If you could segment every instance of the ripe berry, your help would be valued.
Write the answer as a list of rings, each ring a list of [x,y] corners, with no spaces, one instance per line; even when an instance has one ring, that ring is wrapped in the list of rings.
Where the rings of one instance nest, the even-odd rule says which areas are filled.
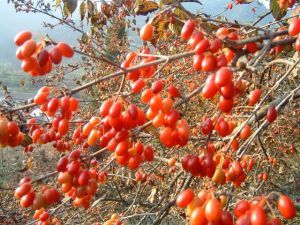
[[[31,40],[26,41],[22,46],[22,55],[26,58],[30,58],[28,57],[32,56],[35,51],[37,46],[35,41],[31,39]]]
[[[150,24],[145,24],[141,30],[140,31],[140,37],[143,41],[147,41],[151,39],[154,31],[154,27]]]
[[[288,28],[288,32],[290,36],[296,36],[299,32],[300,34],[300,19],[298,18],[294,18],[292,22],[290,24]]]
[[[289,197],[285,195],[281,195],[278,200],[277,206],[282,216],[286,219],[291,219],[295,217],[296,215],[296,210],[295,206],[293,202]]]
[[[193,191],[194,190],[188,189],[185,190],[179,194],[176,200],[176,205],[181,208],[183,208],[187,207],[187,206],[193,199],[195,195]]]
[[[209,49],[210,45],[209,41],[206,39],[201,40],[198,44],[197,44],[195,48],[196,54],[202,54]]]
[[[216,69],[217,61],[216,57],[215,56],[210,54],[211,55],[205,55],[205,56],[202,62],[201,66],[203,71],[207,72],[211,72],[215,70]]]
[[[69,58],[73,57],[74,53],[74,51],[68,44],[63,42],[59,42],[56,46],[62,55],[63,56],[67,58]]]
[[[231,70],[227,67],[223,67],[221,68],[216,72],[215,81],[215,85],[218,87],[223,87],[230,84],[231,82],[232,84],[233,75]]]
[[[260,99],[262,92],[260,89],[256,89],[250,93],[249,98],[249,102],[248,102],[251,106],[256,104]]]
[[[277,117],[277,112],[275,106],[270,106],[267,112],[267,119],[269,123],[272,123]]]
[[[62,55],[58,48],[56,47],[54,47],[50,49],[49,54],[51,61],[55,64],[59,64],[62,60]]]
[[[181,34],[181,38],[184,40],[188,40],[192,35],[195,29],[196,24],[195,20],[189,19],[191,20],[186,21],[183,27],[182,26]]]
[[[31,39],[32,37],[32,33],[28,31],[24,31],[20,32],[15,36],[14,41],[17,46],[19,46],[23,45],[26,41]]]

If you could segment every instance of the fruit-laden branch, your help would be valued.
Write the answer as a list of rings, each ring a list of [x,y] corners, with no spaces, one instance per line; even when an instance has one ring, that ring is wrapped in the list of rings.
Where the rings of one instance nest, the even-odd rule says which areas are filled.
[[[243,144],[238,151],[238,159],[240,159],[247,151],[254,138],[263,130],[269,126],[270,124],[266,119],[257,130],[248,138],[246,142],[243,143]],[[279,111],[283,108],[286,103],[287,105],[288,100],[295,96],[296,93],[300,90],[300,86],[298,86],[287,95],[283,97],[279,103],[276,107],[276,110]],[[300,95],[300,93],[296,94],[299,95]]]
[[[147,63],[134,66],[124,69],[122,68],[122,71],[118,71],[111,74],[107,76],[99,78],[83,85],[75,88],[71,90],[68,94],[72,95],[76,93],[86,89],[92,86],[102,82],[119,76],[124,75],[129,72],[135,71],[139,69],[144,68],[148,66],[158,65],[158,64],[171,62],[179,59],[189,57],[194,55],[196,51],[190,51],[166,57],[165,56],[153,61]],[[240,40],[234,40],[236,41],[226,39],[225,42],[230,46],[228,47],[233,47],[237,45],[241,45],[253,42],[265,40],[270,40],[268,46],[264,46],[262,50],[266,47],[270,48],[279,45],[283,45],[290,44],[295,42],[296,38],[291,38],[283,40],[277,41],[272,41],[272,39],[278,36],[284,35],[288,33],[286,29],[281,31],[278,31],[273,33],[269,33],[246,39]],[[111,61],[106,59],[105,57],[92,55],[85,53],[81,51],[76,50],[74,51],[78,53],[92,58],[102,60],[120,69],[121,67],[115,63]],[[30,104],[17,107],[11,109],[10,112],[14,112],[34,107],[36,105],[32,99]],[[222,22],[217,20],[212,20],[216,22]],[[264,57],[264,54],[258,54],[263,56],[260,59]],[[247,27],[249,25],[243,25]],[[63,97],[64,95],[58,96]]]
[[[200,86],[191,92],[191,93],[184,97],[178,102],[174,105],[174,108],[178,107],[186,103],[193,97],[202,91],[204,85],[200,85]],[[152,122],[152,120],[149,121],[141,126],[136,128],[132,133],[132,136],[135,136],[148,127],[151,126]],[[100,149],[99,151],[95,152],[88,157],[94,157],[98,155],[107,150],[107,147]]]
[[[225,40],[233,47],[237,45],[242,45],[254,42],[262,41],[263,40],[267,40],[271,39],[271,40],[278,36],[280,36],[288,34],[288,31],[286,30],[282,30],[280,31],[276,31],[278,32],[264,34],[249,38],[240,40]]]
[[[178,107],[186,103],[193,97],[199,93],[202,89],[204,85],[200,85],[200,86],[187,95],[183,97],[180,101],[175,104],[174,107]],[[132,135],[137,135],[152,124],[152,120],[148,121],[148,122],[134,130]],[[58,174],[57,170],[46,175],[36,179],[31,182],[33,183],[38,182],[42,180]],[[107,150],[107,147],[105,147],[101,149],[88,156],[88,158],[94,157],[102,153]],[[114,160],[116,158],[112,157],[105,167],[100,170],[100,172],[104,171]],[[160,161],[165,161],[158,157],[159,158],[155,158]]]
[[[239,134],[244,127],[249,123],[249,121],[253,122],[255,119],[256,115],[258,111],[262,106],[265,101],[272,92],[278,88],[280,83],[284,81],[292,72],[297,66],[299,64],[300,60],[300,59],[294,63],[287,71],[276,83],[265,95],[257,105],[250,116],[240,125],[233,136],[231,138],[226,147],[225,151],[226,153],[229,149],[231,145],[234,140]]]
[[[143,68],[150,66],[157,65],[163,63],[167,61],[171,62],[177,60],[195,55],[195,51],[188,51],[190,52],[186,52],[178,54],[173,55],[166,58],[163,58],[152,61],[147,63],[134,66],[127,68],[127,72],[131,72]],[[117,71],[107,76],[96,79],[90,82],[83,85],[70,90],[69,95],[73,95],[81,91],[91,87],[97,84],[107,80],[126,74],[127,73],[124,71]],[[17,107],[10,109],[10,112],[14,112],[30,108],[31,108],[38,105],[34,103],[29,104]],[[62,95],[58,97],[62,97],[65,95]]]

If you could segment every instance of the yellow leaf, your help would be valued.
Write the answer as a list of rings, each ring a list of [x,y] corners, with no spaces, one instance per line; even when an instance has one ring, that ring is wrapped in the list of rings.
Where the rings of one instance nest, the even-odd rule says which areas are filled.
[[[173,11],[176,16],[180,19],[185,21],[186,20],[190,17],[189,16],[187,12],[184,11],[186,10],[176,7],[178,8],[173,9],[175,10]]]
[[[71,13],[69,9],[67,4],[64,4],[63,7],[63,12],[64,16],[68,17],[71,16]]]
[[[61,2],[61,0],[56,0],[55,3],[55,9],[56,11]]]
[[[63,11],[64,15],[71,16],[72,13],[76,10],[77,6],[78,0],[65,0],[64,3]]]
[[[159,7],[157,3],[153,1],[142,1],[144,2],[137,3],[135,9],[136,10],[134,10],[137,15],[147,15],[149,13],[156,11]]]
[[[81,22],[83,20],[86,14],[87,9],[87,5],[86,2],[82,2],[80,5],[80,14]]]
[[[87,2],[88,8],[88,13],[90,17],[93,15],[94,15],[94,11],[95,7],[93,2],[89,1]]]
[[[29,157],[26,162],[26,165],[27,169],[31,170],[33,165],[33,157]]]
[[[161,16],[157,16],[151,21],[151,25],[154,27],[154,31],[153,38],[150,40],[151,44],[156,45],[156,44],[159,39],[162,39],[167,36],[166,35],[168,28],[169,23],[168,16],[163,14],[159,15]]]

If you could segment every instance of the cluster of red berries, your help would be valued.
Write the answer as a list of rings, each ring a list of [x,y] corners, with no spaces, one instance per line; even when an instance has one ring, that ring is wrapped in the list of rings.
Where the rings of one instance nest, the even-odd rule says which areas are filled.
[[[55,132],[52,130],[49,131],[42,127],[38,124],[36,119],[34,118],[32,118],[27,121],[27,128],[29,129],[29,133],[32,139],[33,143],[45,144],[57,140],[57,136]]]
[[[154,75],[157,68],[157,65],[152,65],[132,71],[127,73],[126,78],[127,79],[133,82],[134,82],[132,86],[132,92],[134,93],[138,93],[145,85],[145,79],[151,78]],[[121,66],[126,69],[127,68],[132,67],[135,63],[136,65],[137,57],[137,53],[135,52],[130,52],[126,57],[125,61],[123,62]],[[142,59],[139,63],[139,65],[142,65],[150,62],[155,60],[156,58],[152,56],[148,56],[150,57],[143,57],[143,61]],[[148,48],[144,48],[141,53],[145,54],[149,54],[150,53],[150,49]]]
[[[239,187],[244,181],[246,179],[246,175],[241,164],[237,161],[234,161],[230,163],[227,168],[226,168],[223,163],[222,168],[223,166],[224,170],[228,169],[227,170],[225,173],[226,179],[228,181],[234,182],[233,183],[235,187]]]
[[[232,60],[235,54],[231,49],[227,48],[222,48],[222,40],[226,38],[230,40],[235,41],[240,39],[239,34],[235,31],[230,32],[228,28],[224,27],[219,28],[216,32],[217,38],[210,40],[204,37],[203,33],[200,31],[196,31],[196,24],[195,20],[191,19],[186,21],[181,31],[181,38],[186,41],[188,41],[188,46],[196,52],[193,59],[193,65],[194,69],[199,70],[206,72],[213,72],[222,67],[226,67],[228,63]],[[255,53],[258,49],[257,45],[254,41],[254,43],[249,43],[243,46],[234,46],[237,48],[242,48],[246,49],[250,53]]]
[[[40,109],[44,112],[45,112],[47,116],[52,117],[60,110],[61,117],[69,121],[72,117],[72,113],[77,111],[79,106],[79,102],[78,102],[77,98],[73,97],[65,96],[61,98],[48,98],[50,94],[52,88],[45,86],[41,88],[35,96],[34,99],[34,103],[40,105]]]
[[[253,166],[255,165],[255,161],[254,159],[249,157],[249,155],[245,155],[245,157],[244,155],[241,161],[242,168],[248,171],[248,172],[252,170]]]
[[[221,54],[217,58],[214,54],[219,52],[222,48],[222,39],[227,38],[231,40],[238,40],[239,38],[237,32],[233,32],[229,33],[228,29],[224,27],[220,28],[216,33],[218,38],[211,40],[204,38],[203,33],[200,31],[195,32],[196,22],[192,19],[185,22],[181,32],[181,38],[184,40],[188,40],[188,44],[191,48],[195,50],[195,54],[193,59],[193,63],[194,69],[199,70],[206,72],[217,72],[208,76],[203,89],[202,93],[205,98],[210,99],[214,97],[217,93],[219,91],[221,95],[220,96],[218,106],[221,111],[226,113],[230,112],[233,106],[234,102],[234,97],[238,91],[233,82],[233,73],[227,66],[228,62],[232,61],[234,54],[228,49]],[[248,43],[245,47],[249,52],[253,53],[257,51],[257,47],[255,43]]]
[[[227,66],[228,62],[230,62],[233,57],[231,57],[227,49],[222,53],[215,57],[215,53],[217,53],[221,50],[222,46],[222,39],[218,38],[211,40],[204,38],[203,34],[200,30],[195,32],[196,28],[196,23],[193,19],[186,21],[181,31],[181,38],[186,41],[188,41],[188,47],[195,50],[195,54],[193,58],[193,66],[195,70],[199,71],[201,70],[205,72],[212,72],[219,68]]]
[[[271,225],[280,225],[282,224],[281,220],[275,217],[269,217],[264,207],[269,200],[262,196],[262,197],[252,201],[244,200],[239,201],[234,208],[234,214],[236,218],[235,225],[243,224],[248,224]],[[294,204],[292,200],[287,196],[281,194],[277,202],[277,207],[279,211],[283,218],[287,219],[291,219],[295,217],[296,213],[296,209]]]
[[[133,104],[131,104],[123,111],[123,103],[120,101],[115,101],[112,99],[108,99],[101,105],[99,113],[101,117],[92,117],[89,122],[84,125],[82,129],[76,129],[73,135],[73,139],[76,143],[80,143],[85,139],[87,139],[87,146],[93,146],[98,143],[101,148],[107,147],[109,151],[113,152],[117,163],[123,166],[126,166],[131,169],[137,169],[143,161],[152,161],[154,158],[154,152],[152,146],[144,146],[142,142],[133,143],[130,139],[130,130],[142,125],[147,121],[144,113],[140,108]]]
[[[226,205],[226,196],[225,198],[225,202],[216,198],[208,192],[202,191],[196,196],[193,190],[189,189],[186,189],[178,195],[176,201],[176,205],[181,208],[187,208],[187,214],[189,217],[189,225],[199,225],[214,224],[229,225],[233,225],[233,218],[230,212],[222,208]]]
[[[220,39],[222,40],[226,38],[226,39],[234,41],[241,39],[241,37],[236,30],[230,31],[229,29],[231,28],[224,27],[220,27],[216,32],[216,36]],[[235,48],[243,49],[247,51],[248,53],[253,54],[257,52],[258,50],[258,46],[256,42],[250,42],[244,45],[236,45]],[[228,63],[232,60],[235,54],[233,51],[227,48],[226,48],[224,49],[223,50],[224,54],[226,57]]]
[[[221,95],[220,96],[218,106],[221,111],[226,113],[230,112],[232,108],[234,103],[234,99],[233,99],[236,93],[235,86],[233,82],[233,74],[231,70],[227,67],[222,67],[214,74],[210,75],[207,79],[202,91],[203,97],[209,99],[213,98],[218,91],[219,91]]]
[[[196,155],[186,155],[182,160],[182,168],[190,173],[194,176],[199,176],[203,177],[207,176],[211,178],[214,174],[215,172],[216,166],[215,162],[211,153],[207,152],[206,152],[200,157]]]
[[[213,178],[212,176],[213,181],[221,185],[225,184],[227,182],[233,182],[233,183],[235,187],[239,187],[245,179],[246,177],[245,170],[247,170],[247,172],[251,171],[254,165],[255,161],[246,156],[240,161],[242,162],[235,161],[231,162],[230,157],[221,157],[220,155],[216,155],[215,159],[215,163],[221,165],[216,168]]]
[[[141,101],[146,104],[150,106],[146,113],[147,119],[152,120],[153,126],[158,128],[161,127],[160,135],[160,139],[161,143],[168,147],[172,147],[177,145],[182,146],[186,145],[188,141],[189,137],[189,126],[186,120],[182,119],[180,121],[180,115],[178,111],[173,108],[173,99],[179,97],[180,93],[176,87],[172,85],[168,88],[169,96],[163,99],[160,94],[164,87],[164,84],[162,80],[158,80],[153,82],[151,87],[144,90],[141,95]],[[150,66],[134,71],[128,73],[126,78],[134,82],[132,86],[132,93],[139,93],[143,90],[146,85],[145,79],[152,77],[156,70],[156,66]],[[122,65],[125,68],[132,66],[137,57],[137,53],[132,52],[127,55],[126,59]],[[155,60],[155,57],[151,56],[150,57],[146,57],[141,61],[141,65]],[[151,51],[147,48],[141,52],[148,55]]]
[[[229,121],[223,117],[218,118],[216,117],[211,118],[213,119],[207,118],[206,117],[201,125],[201,130],[202,134],[207,135],[208,135],[215,129],[220,136],[224,137],[231,134],[236,126],[236,123],[232,122],[234,121]]]
[[[275,166],[277,162],[277,159],[275,157],[269,156],[269,163],[273,166]]]
[[[37,43],[36,41],[32,39],[32,33],[28,31],[22,31],[15,36],[14,40],[15,44],[19,47],[16,52],[16,56],[18,59],[23,61],[21,66],[24,72],[28,73],[32,76],[42,76],[47,74],[51,72],[52,68],[52,64],[58,64],[62,61],[62,57],[70,58],[74,56],[74,51],[68,44],[61,42],[51,48],[49,51],[45,49],[45,43],[41,42]]]
[[[273,201],[275,200],[270,200],[263,196],[258,197],[251,201],[245,200],[241,200],[235,205],[233,213],[236,218],[234,223],[233,220],[233,215],[224,209],[226,205],[226,196],[221,196],[218,198],[214,197],[212,193],[207,191],[200,191],[197,197],[192,189],[186,189],[177,196],[176,205],[180,208],[187,208],[187,214],[190,218],[189,223],[191,225],[205,225],[210,224],[231,225],[235,224],[236,225],[248,224],[255,225],[281,225],[282,223],[280,219],[272,216],[268,216],[268,212],[264,209],[266,205],[271,205],[266,201]],[[277,208],[284,219],[293,219],[296,215],[296,209],[294,203],[288,196],[280,195],[277,201]]]
[[[163,81],[158,80],[153,83],[151,87],[143,91],[141,97],[142,102],[149,105],[146,115],[147,119],[152,120],[152,125],[157,128],[161,128],[160,133],[160,140],[162,144],[167,147],[172,147],[177,145],[182,146],[186,145],[189,139],[190,131],[188,122],[184,119],[180,119],[180,115],[178,111],[173,108],[174,100],[172,99],[179,97],[179,92],[177,88],[171,85],[168,90],[169,96],[163,99],[161,96],[161,93],[164,87]]]
[[[35,143],[43,144],[51,142],[56,141],[54,145],[59,151],[65,151],[69,150],[71,146],[70,142],[61,140],[61,137],[65,136],[68,132],[70,127],[70,120],[72,119],[73,113],[77,111],[79,104],[77,99],[73,97],[65,96],[61,98],[54,98],[48,99],[51,89],[50,87],[42,87],[35,96],[34,102],[42,107],[39,108],[44,112],[45,112],[47,116],[52,117],[56,115],[58,111],[61,115],[54,117],[51,123],[51,130],[46,130],[46,128],[40,126],[37,122],[35,118],[29,119],[27,122],[27,124],[34,144]]]
[[[27,126],[29,130],[29,134],[31,135],[32,141],[34,143],[42,144],[46,144],[54,141],[53,146],[53,147],[57,149],[60,152],[68,151],[70,150],[72,145],[71,141],[64,140],[58,132],[57,134],[57,130],[54,125],[57,121],[56,117],[52,122],[52,129],[49,130],[44,127],[40,126],[35,118],[32,118],[27,121]],[[25,152],[32,152],[33,150],[33,146],[29,145],[24,148]]]
[[[57,137],[58,135],[58,139],[54,141],[53,146],[57,151],[62,152],[70,151],[72,147],[72,141],[68,140],[70,141],[61,138],[58,134]]]
[[[143,182],[147,181],[147,174],[141,171],[137,171],[135,174],[135,178],[136,182]]]
[[[263,181],[261,180],[266,181],[268,180],[268,173],[259,173],[257,178],[259,179],[257,180]]]
[[[51,215],[43,208],[40,209],[35,211],[34,215],[33,216],[34,220],[37,220],[36,225],[62,225],[62,223],[57,219],[59,218],[55,217],[51,218]]]
[[[261,99],[262,91],[260,89],[256,89],[252,91],[251,91],[248,97],[248,105],[252,106],[255,105],[258,101],[259,103],[260,97]]]
[[[31,145],[28,145],[24,147],[24,152],[32,152],[34,149],[35,148]]]
[[[37,193],[32,189],[31,180],[29,177],[24,177],[19,183],[19,187],[16,188],[14,195],[16,199],[20,200],[20,203],[23,208],[27,208],[32,207],[32,209],[36,210],[47,207],[51,205],[60,201],[60,193],[54,188],[50,188],[45,186],[41,191],[42,192]]]
[[[61,157],[58,162],[56,168],[59,173],[58,179],[58,183],[61,184],[61,188],[62,192],[73,199],[73,205],[76,207],[83,206],[81,207],[87,208],[89,207],[89,203],[92,197],[96,192],[98,188],[97,173],[91,171],[83,167],[83,163],[80,158],[81,154],[80,150],[74,150],[67,156]]]
[[[164,87],[164,84],[162,80],[158,80],[153,83],[151,87],[143,91],[141,95],[141,101],[146,104],[150,106],[146,113],[147,119],[152,120],[153,126],[159,128],[161,127],[160,138],[161,143],[168,147],[172,147],[177,145],[182,146],[186,145],[188,141],[189,137],[189,126],[186,120],[179,120],[180,116],[179,112],[172,107],[174,102],[172,98],[176,98],[179,97],[179,92],[177,88],[173,86],[169,86],[169,95],[171,96],[163,99],[160,94]],[[156,70],[156,66],[151,66],[132,72],[128,73],[127,79],[134,81],[132,88],[132,93],[138,93],[142,91],[146,84],[144,79],[152,76]],[[131,52],[126,58],[126,60],[123,64],[124,67],[130,66],[136,57],[136,53]],[[140,64],[150,62],[156,58],[153,57],[146,57]],[[149,50],[145,48],[144,53]]]
[[[4,118],[0,118],[0,148],[7,147],[5,146],[14,147],[21,145],[23,141],[24,137],[24,133],[20,131],[19,126],[13,121],[8,121],[6,118],[2,117]]]

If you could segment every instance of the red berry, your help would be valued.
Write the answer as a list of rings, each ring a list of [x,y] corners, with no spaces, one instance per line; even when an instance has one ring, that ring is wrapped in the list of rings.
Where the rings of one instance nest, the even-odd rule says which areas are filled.
[[[299,32],[300,34],[300,19],[298,18],[294,18],[290,24],[288,30],[288,32],[290,36],[296,36]]]
[[[233,75],[231,70],[227,67],[223,67],[221,68],[216,72],[215,81],[215,85],[220,88],[221,87],[225,87],[223,86],[230,85],[232,83]]]
[[[181,34],[181,38],[184,40],[188,40],[192,35],[195,29],[196,24],[195,20],[189,19],[191,20],[186,21],[183,27],[182,26]]]
[[[275,106],[270,106],[267,112],[267,119],[269,123],[272,123],[277,117],[277,112]]]
[[[293,202],[289,197],[285,195],[281,195],[278,200],[277,206],[282,216],[286,219],[291,219],[295,217],[296,215],[296,210],[295,206]]]
[[[176,205],[181,208],[183,208],[187,207],[187,206],[193,199],[195,195],[193,191],[194,190],[188,189],[185,190],[179,194],[176,200]]]

